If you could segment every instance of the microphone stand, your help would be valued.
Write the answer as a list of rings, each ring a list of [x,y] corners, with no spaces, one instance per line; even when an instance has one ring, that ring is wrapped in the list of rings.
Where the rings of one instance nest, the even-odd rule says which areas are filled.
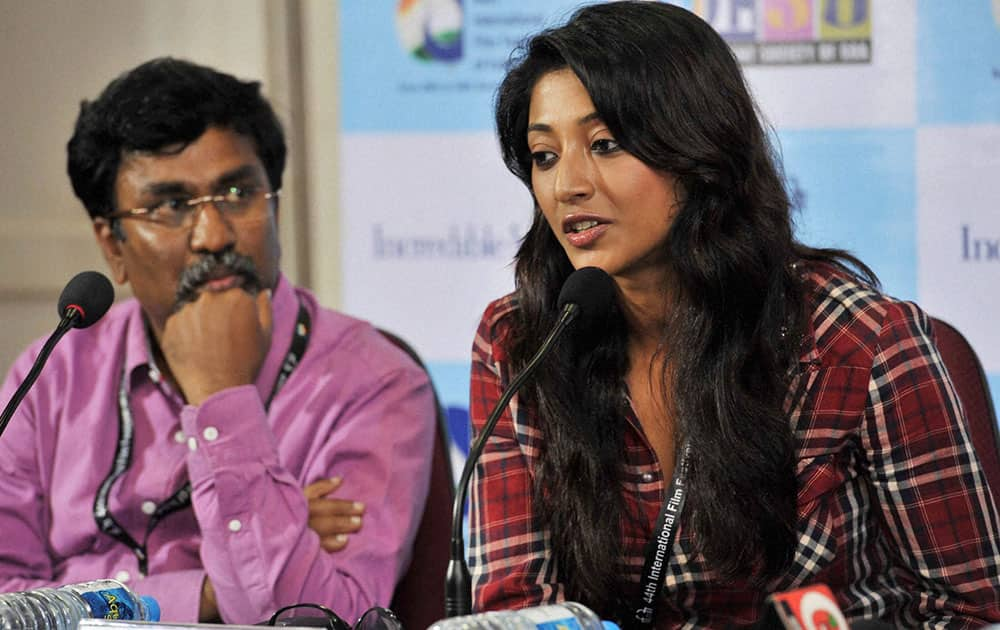
[[[450,542],[450,558],[446,575],[445,594],[445,618],[471,614],[471,578],[465,557],[464,542],[462,531],[463,513],[469,482],[475,466],[488,439],[509,401],[548,353],[565,330],[578,316],[580,309],[576,303],[569,302],[565,305],[558,321],[540,347],[524,368],[505,390],[486,422],[479,436],[471,448],[457,486],[452,518],[452,530]]]
[[[58,341],[73,327],[81,316],[81,310],[76,305],[69,305],[55,330],[43,346],[30,371],[0,415],[0,436],[4,432],[17,407],[37,378],[48,357]]]

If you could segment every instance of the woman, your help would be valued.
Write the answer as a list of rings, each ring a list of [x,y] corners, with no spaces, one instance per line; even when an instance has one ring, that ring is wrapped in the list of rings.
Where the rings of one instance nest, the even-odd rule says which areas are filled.
[[[931,339],[927,317],[915,306],[880,295],[871,270],[842,251],[809,248],[794,239],[784,183],[737,63],[722,39],[699,18],[675,6],[649,2],[623,2],[582,8],[566,24],[530,39],[499,88],[495,115],[505,163],[533,192],[536,215],[516,257],[516,292],[488,306],[473,348],[472,417],[477,432],[506,384],[524,365],[555,321],[559,287],[574,269],[596,265],[612,276],[619,298],[606,330],[562,343],[506,409],[476,471],[470,535],[476,610],[514,608],[567,598],[587,604],[606,617],[630,624],[654,616],[658,627],[716,627],[753,624],[768,593],[820,582],[830,586],[848,618],[879,618],[899,626],[975,627],[1000,619],[1000,581],[997,512],[974,454],[955,394]],[[670,544],[650,543],[663,506],[666,522],[681,513]],[[664,581],[662,586],[638,582],[646,561]],[[686,505],[669,507],[677,487],[686,488]]]

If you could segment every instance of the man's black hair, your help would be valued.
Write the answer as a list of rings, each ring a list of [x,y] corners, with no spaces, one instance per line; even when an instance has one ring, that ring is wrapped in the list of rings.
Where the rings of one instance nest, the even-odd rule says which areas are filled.
[[[282,128],[271,106],[261,95],[259,82],[240,80],[231,75],[186,61],[170,58],[156,58],[126,72],[110,83],[96,100],[82,102],[74,133],[68,144],[68,171],[74,190],[93,219],[115,211],[115,183],[122,158],[132,151],[173,152],[196,140],[211,126],[229,129],[252,140],[258,156],[265,168],[272,190],[280,190],[286,154],[286,148]]]

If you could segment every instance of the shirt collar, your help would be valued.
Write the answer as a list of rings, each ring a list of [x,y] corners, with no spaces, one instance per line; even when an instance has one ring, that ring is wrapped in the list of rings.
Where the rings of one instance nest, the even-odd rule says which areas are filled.
[[[816,343],[814,321],[809,317],[804,328],[802,342],[800,350],[799,362],[801,366],[810,365],[817,365],[821,363],[820,355]]]
[[[811,265],[802,271],[800,277],[804,291],[805,297],[804,301],[808,310],[804,322],[799,358],[800,366],[818,365],[822,362],[817,344],[816,297],[817,288],[822,285],[824,280],[822,274]],[[800,261],[800,265],[805,264]]]
[[[270,347],[255,382],[262,401],[266,402],[270,394],[289,349],[291,343],[299,309],[299,301],[294,288],[283,274],[279,274],[278,281],[272,294],[271,302],[272,306],[272,326]]]
[[[153,359],[151,336],[141,306],[136,299],[132,297],[129,306],[133,309],[128,318],[125,333],[125,350],[124,371],[131,376],[126,379],[127,386],[131,387],[132,382],[138,378],[149,378],[155,382],[159,376],[159,371]]]

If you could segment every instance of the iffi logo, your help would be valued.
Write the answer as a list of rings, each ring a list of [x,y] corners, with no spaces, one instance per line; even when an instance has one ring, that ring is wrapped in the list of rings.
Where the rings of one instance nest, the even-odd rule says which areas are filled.
[[[405,51],[419,59],[427,61],[456,61],[462,57],[462,43],[461,32],[463,16],[461,0],[399,0],[396,16],[396,23],[399,39]]]
[[[871,0],[695,0],[694,10],[715,28],[730,44],[742,64],[796,64],[867,63],[871,61]]]

